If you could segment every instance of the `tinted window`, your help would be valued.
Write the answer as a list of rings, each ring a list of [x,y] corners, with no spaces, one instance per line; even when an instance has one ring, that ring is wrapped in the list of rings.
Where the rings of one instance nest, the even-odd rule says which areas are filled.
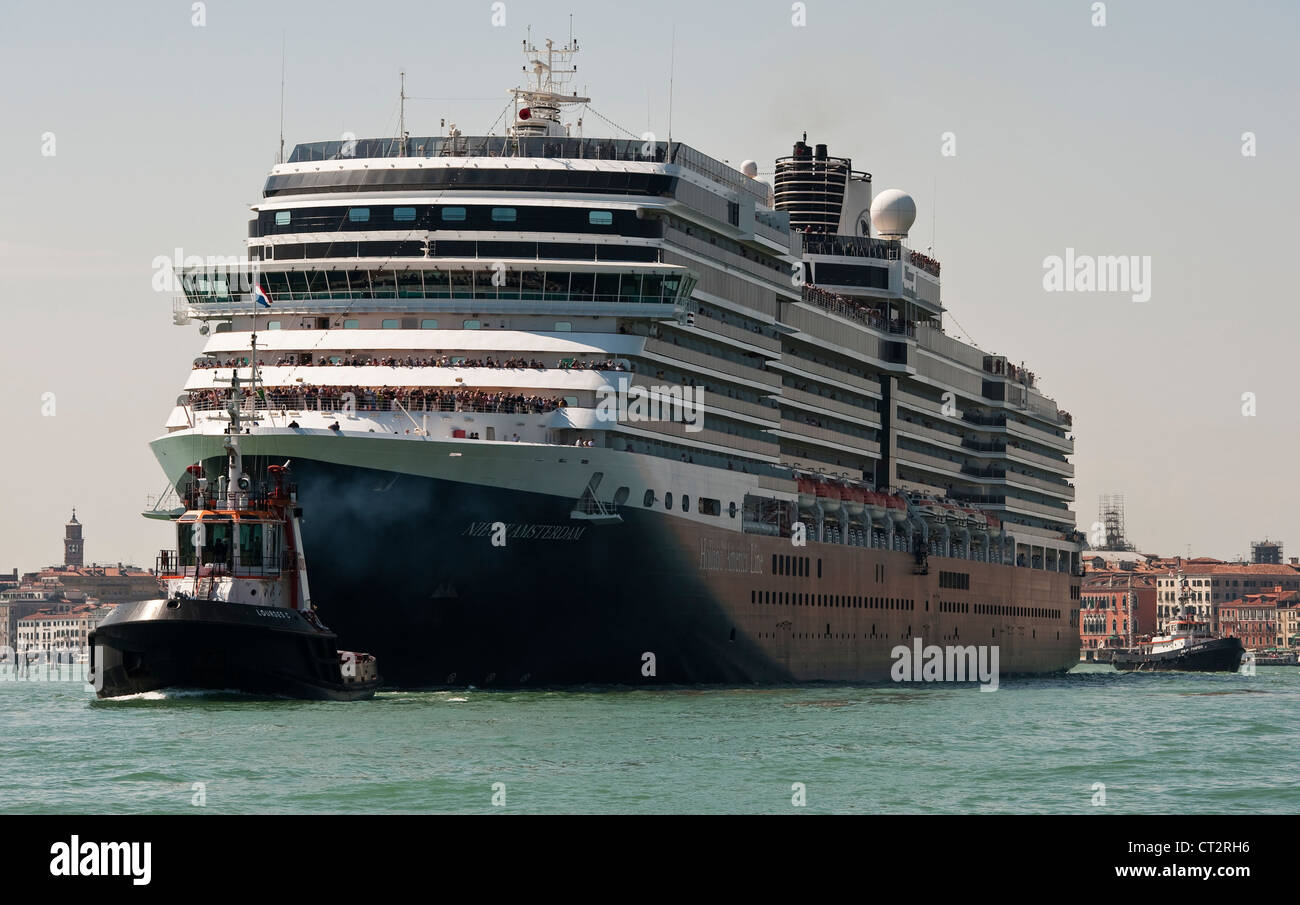
[[[291,211],[277,211],[275,214],[275,224],[278,226],[284,226],[289,225],[291,218]]]
[[[494,222],[515,222],[517,218],[517,214],[515,208],[492,208],[491,217]]]
[[[442,221],[464,221],[466,218],[466,209],[463,207],[444,207],[441,212]]]
[[[370,218],[370,212],[368,208],[351,208],[348,213],[348,217],[351,222],[367,222]]]
[[[416,217],[416,209],[412,207],[398,207],[393,210],[393,219],[398,222],[413,221]]]
[[[613,213],[609,211],[590,211],[588,217],[589,224],[607,226],[613,224]]]

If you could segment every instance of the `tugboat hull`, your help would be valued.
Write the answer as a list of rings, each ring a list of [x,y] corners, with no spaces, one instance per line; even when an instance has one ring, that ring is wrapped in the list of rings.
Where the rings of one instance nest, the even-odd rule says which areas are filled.
[[[371,663],[357,664],[352,676],[345,676],[337,646],[337,637],[296,610],[184,598],[148,600],[120,605],[90,636],[92,682],[100,699],[170,688],[233,690],[254,694],[318,700],[354,700],[372,697],[381,682]]]
[[[1224,638],[1194,642],[1179,650],[1150,653],[1132,650],[1116,650],[1110,660],[1117,669],[1125,671],[1186,671],[1209,672],[1235,672],[1239,669],[1244,653],[1242,642],[1237,638]]]

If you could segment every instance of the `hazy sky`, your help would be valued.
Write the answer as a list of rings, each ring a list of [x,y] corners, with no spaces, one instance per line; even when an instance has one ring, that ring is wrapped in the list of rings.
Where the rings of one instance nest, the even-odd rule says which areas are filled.
[[[281,32],[287,33],[286,143],[395,133],[399,68],[413,96],[407,115],[412,135],[437,134],[440,115],[477,135],[493,123],[520,77],[522,37],[567,36],[570,11],[581,46],[578,82],[600,113],[629,130],[667,135],[670,35],[677,32],[672,137],[734,164],[751,157],[766,171],[803,131],[874,175],[875,187],[908,189],[921,209],[910,244],[923,249],[934,238],[950,312],[980,347],[1024,362],[1075,420],[1079,524],[1092,523],[1099,492],[1126,493],[1130,535],[1149,551],[1233,556],[1267,533],[1300,555],[1300,496],[1291,459],[1300,443],[1295,386],[1299,316],[1289,274],[1300,155],[1295,94],[1300,74],[1300,13],[1295,3],[1107,2],[1103,27],[1096,27],[1092,0],[806,2],[806,26],[793,26],[791,2],[504,2],[505,27],[493,27],[493,2],[207,2],[200,28],[189,0],[169,2],[8,4],[0,34],[4,124],[0,134],[0,438],[0,569],[60,562],[62,526],[74,504],[85,527],[89,559],[149,564],[170,530],[137,514],[166,481],[145,444],[158,434],[202,341],[195,326],[171,326],[171,297],[151,291],[152,261],[160,254],[240,254],[248,213],[278,147]],[[1050,293],[1043,289],[1044,259],[1073,247],[1079,254],[1151,257],[1151,300],[1135,304],[1128,293]],[[620,134],[588,115],[586,135]],[[1256,416],[1242,415],[1245,392],[1256,393]],[[1242,155],[1244,132],[1254,133],[1256,156]],[[55,415],[42,415],[42,394],[54,393]],[[942,154],[947,132],[955,136],[955,157]]]

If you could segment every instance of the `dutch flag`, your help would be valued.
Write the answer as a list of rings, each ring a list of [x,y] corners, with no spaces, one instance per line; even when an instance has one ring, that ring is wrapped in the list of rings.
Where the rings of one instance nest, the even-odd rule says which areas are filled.
[[[270,298],[265,289],[260,284],[255,287],[254,294],[255,301],[262,307],[271,307],[272,303]]]

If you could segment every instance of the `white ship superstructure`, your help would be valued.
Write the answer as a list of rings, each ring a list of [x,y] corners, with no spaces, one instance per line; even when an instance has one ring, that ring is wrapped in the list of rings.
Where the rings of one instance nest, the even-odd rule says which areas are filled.
[[[735,675],[828,678],[876,675],[851,644],[828,658],[799,652],[804,618],[828,641],[860,641],[878,634],[870,609],[920,611],[917,588],[936,587],[923,612],[991,617],[1029,652],[1042,633],[1069,634],[1063,656],[1026,654],[1026,672],[1069,665],[1077,647],[1079,538],[1074,529],[1070,421],[1021,365],[954,339],[943,331],[938,262],[906,245],[916,206],[904,192],[872,193],[871,176],[801,139],[765,185],[750,162],[739,171],[680,143],[577,137],[565,115],[588,100],[566,92],[563,78],[577,45],[529,49],[532,81],[515,92],[514,122],[506,136],[437,136],[302,144],[271,171],[249,225],[248,252],[256,264],[256,286],[242,287],[203,271],[186,272],[176,319],[200,322],[208,340],[154,449],[171,482],[183,490],[190,465],[219,461],[233,396],[242,408],[244,456],[269,463],[292,459],[301,484],[356,481],[355,512],[396,511],[427,489],[437,508],[467,515],[452,534],[411,523],[436,549],[500,520],[524,543],[596,543],[614,550],[650,535],[685,545],[693,590],[733,619],[728,644],[740,638],[777,672],[740,668]],[[713,572],[813,580],[831,550],[848,583],[834,593],[716,584]],[[475,577],[446,568],[424,598],[467,601],[499,570]],[[637,418],[637,407],[601,408],[611,389],[673,399],[658,419]],[[916,583],[908,597],[850,589],[868,563],[875,581]],[[1000,567],[982,600],[966,600],[981,583],[963,563]],[[776,606],[793,608],[782,629],[758,628]],[[853,621],[836,630],[819,612],[828,605]],[[402,663],[363,637],[386,663]]]

